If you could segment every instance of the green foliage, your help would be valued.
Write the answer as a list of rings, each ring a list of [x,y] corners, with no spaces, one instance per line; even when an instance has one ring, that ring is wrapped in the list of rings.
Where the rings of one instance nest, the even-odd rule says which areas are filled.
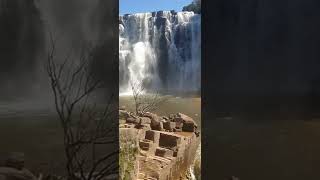
[[[120,179],[123,180],[131,180],[131,178],[135,169],[136,156],[138,152],[138,147],[137,142],[133,139],[128,139],[130,138],[123,136],[125,135],[120,135],[120,152],[119,157],[120,175]]]
[[[188,5],[183,7],[183,11],[192,11],[197,14],[201,14],[201,2],[202,1],[199,0],[195,1]]]

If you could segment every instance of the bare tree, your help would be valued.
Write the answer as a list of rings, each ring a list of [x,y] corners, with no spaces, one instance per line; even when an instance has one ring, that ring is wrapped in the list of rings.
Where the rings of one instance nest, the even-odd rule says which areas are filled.
[[[161,104],[168,100],[165,96],[161,96],[159,92],[154,92],[148,93],[146,92],[144,84],[141,82],[131,82],[131,87],[133,95],[134,102],[135,104],[135,108],[136,114],[143,114],[147,112],[151,112],[157,110]]]
[[[56,40],[50,32],[50,42],[51,46],[47,58],[47,71],[49,76],[54,97],[55,107],[58,114],[64,135],[64,148],[66,159],[66,166],[68,179],[97,180],[102,179],[111,174],[118,174],[118,148],[113,148],[111,152],[106,151],[108,147],[118,146],[117,129],[117,121],[116,117],[117,111],[112,104],[117,96],[111,95],[108,102],[103,105],[94,102],[94,95],[103,85],[102,81],[96,77],[90,65],[92,61],[95,50],[100,47],[82,49],[78,58],[73,58],[71,52],[62,59],[57,56]]]

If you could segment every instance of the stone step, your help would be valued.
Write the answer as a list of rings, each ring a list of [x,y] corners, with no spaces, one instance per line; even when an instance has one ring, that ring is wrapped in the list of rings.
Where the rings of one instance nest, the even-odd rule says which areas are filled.
[[[155,154],[156,156],[165,157],[163,158],[173,157],[173,153],[174,153],[172,150],[164,148],[158,147],[157,148]]]

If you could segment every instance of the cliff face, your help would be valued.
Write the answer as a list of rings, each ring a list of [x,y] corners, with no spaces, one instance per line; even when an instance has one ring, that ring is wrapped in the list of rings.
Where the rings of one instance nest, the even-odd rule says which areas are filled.
[[[172,92],[175,91],[199,91],[200,87],[201,43],[201,15],[190,12],[159,11],[150,13],[127,14],[123,16],[120,16],[119,29],[119,84],[121,94],[131,90],[130,82],[144,82],[146,89],[153,89]]]
[[[180,113],[166,117],[160,117],[154,114],[150,113],[138,116],[128,112],[119,110],[120,126],[120,134],[125,134],[136,140],[139,149],[135,159],[133,174],[133,179],[152,179],[157,180],[182,179],[186,178],[187,171],[193,163],[200,140],[200,133],[198,132],[196,123],[189,117]]]

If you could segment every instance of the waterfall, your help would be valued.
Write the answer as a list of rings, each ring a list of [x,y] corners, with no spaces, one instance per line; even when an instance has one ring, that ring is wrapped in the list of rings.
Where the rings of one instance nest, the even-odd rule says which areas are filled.
[[[119,78],[120,94],[130,92],[130,83],[143,83],[146,90],[154,90],[168,92],[195,92],[200,90],[201,50],[201,16],[192,12],[159,11],[151,13],[140,13],[120,16],[119,29]]]

